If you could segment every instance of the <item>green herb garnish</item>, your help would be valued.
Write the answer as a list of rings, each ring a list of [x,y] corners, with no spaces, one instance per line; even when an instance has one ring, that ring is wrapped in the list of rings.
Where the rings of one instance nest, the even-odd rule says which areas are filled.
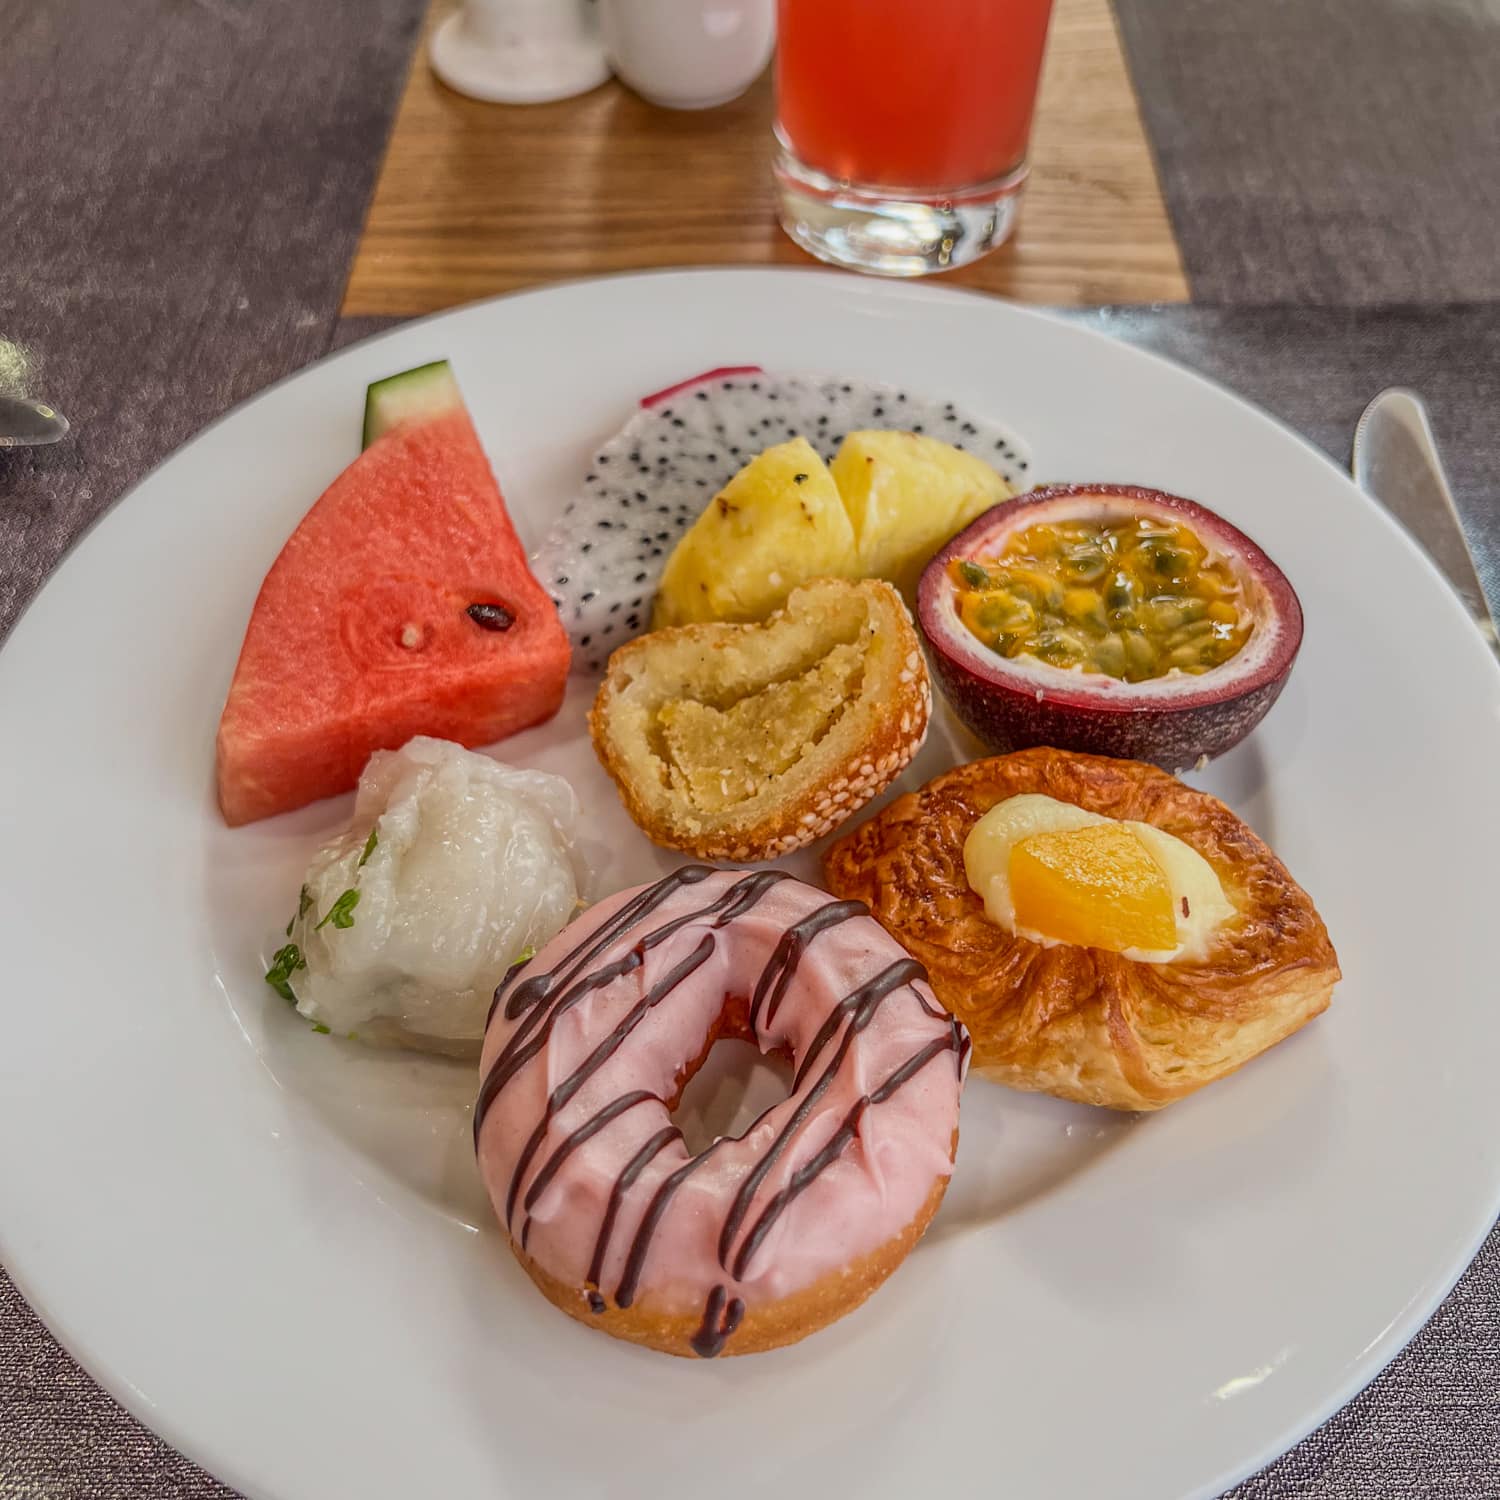
[[[327,1035],[331,1034],[330,1027],[320,1023],[316,1023],[311,1027],[314,1033],[322,1035]]]
[[[286,936],[290,937],[296,922],[304,917],[313,904],[313,899],[308,887],[304,884],[301,888],[299,898],[299,907],[295,916],[289,921],[285,930]]]
[[[305,958],[296,944],[287,944],[274,954],[272,965],[265,974],[265,980],[286,1002],[296,1005],[297,998],[290,985],[290,979],[294,973],[307,967]]]
[[[967,560],[959,560],[958,569],[963,582],[972,589],[986,589],[989,585],[989,576],[987,572],[982,566]]]
[[[336,900],[330,909],[316,925],[314,930],[318,931],[331,922],[336,929],[348,929],[354,925],[353,912],[361,897],[357,889],[351,888],[344,891]]]
[[[371,856],[378,844],[378,833],[376,828],[372,827],[357,864],[356,869],[362,869]]]

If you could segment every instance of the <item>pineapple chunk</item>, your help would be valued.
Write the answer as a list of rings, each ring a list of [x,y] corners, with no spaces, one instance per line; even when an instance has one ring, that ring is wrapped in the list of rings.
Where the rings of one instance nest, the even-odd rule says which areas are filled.
[[[700,621],[760,621],[782,605],[796,586],[815,577],[859,578],[851,524],[828,468],[806,439],[799,437],[763,451],[728,482],[677,545],[667,562],[654,608],[653,627]]]
[[[1108,821],[1087,826],[1036,834],[1016,842],[1010,853],[1009,880],[1017,927],[1041,933],[1055,941],[1111,951],[1176,949],[1178,940],[1171,882],[1143,842],[1130,827]]]
[[[764,451],[733,477],[677,545],[667,563],[654,609],[653,627],[700,621],[759,621],[783,604],[794,587],[818,577],[884,577],[912,598],[922,567],[944,543],[978,514],[1012,494],[1003,479],[979,458],[929,437],[906,432],[866,431],[849,433],[829,469],[807,441],[800,437]]]
[[[1012,490],[995,470],[974,455],[926,435],[895,431],[860,431],[847,434],[830,468],[852,525],[860,574],[888,579],[911,598],[922,568],[946,541],[988,508],[1010,497]]]

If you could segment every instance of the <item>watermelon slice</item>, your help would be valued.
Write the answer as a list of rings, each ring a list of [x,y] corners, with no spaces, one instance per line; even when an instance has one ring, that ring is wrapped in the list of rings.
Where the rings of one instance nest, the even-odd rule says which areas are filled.
[[[424,733],[473,747],[493,742],[553,716],[562,701],[571,650],[552,601],[533,578],[474,427],[446,364],[408,372],[372,388],[366,414],[372,441],[308,512],[273,563],[255,604],[218,730],[217,770],[219,805],[229,825],[244,824],[353,788],[370,754]]]

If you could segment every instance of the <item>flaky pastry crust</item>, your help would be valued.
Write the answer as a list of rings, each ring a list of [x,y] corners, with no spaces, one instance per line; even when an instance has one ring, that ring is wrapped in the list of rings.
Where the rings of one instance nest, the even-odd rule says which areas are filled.
[[[1341,971],[1325,927],[1312,902],[1269,848],[1223,803],[1146,764],[1039,748],[959,766],[896,802],[831,847],[824,860],[826,883],[838,897],[863,899],[885,928],[928,968],[934,992],[972,1034],[974,1070],[1003,1084],[1121,1110],[1158,1109],[1231,1072],[1295,1031],[1326,1008]],[[1020,793],[1041,793],[1105,816],[1149,822],[1190,844],[1213,867],[1234,910],[1203,961],[1152,964],[1073,945],[1044,946],[1008,933],[990,919],[964,876],[963,845],[971,828],[995,804]]]

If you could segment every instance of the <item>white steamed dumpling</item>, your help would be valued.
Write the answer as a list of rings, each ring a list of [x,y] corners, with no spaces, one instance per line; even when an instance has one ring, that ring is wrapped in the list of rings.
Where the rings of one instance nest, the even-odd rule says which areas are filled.
[[[307,872],[287,945],[277,955],[269,979],[311,1021],[339,1035],[460,1055],[477,1055],[494,990],[514,962],[556,935],[580,907],[574,846],[579,805],[572,789],[560,776],[514,768],[446,741],[418,736],[400,750],[375,752],[361,777],[351,829],[317,854]]]

